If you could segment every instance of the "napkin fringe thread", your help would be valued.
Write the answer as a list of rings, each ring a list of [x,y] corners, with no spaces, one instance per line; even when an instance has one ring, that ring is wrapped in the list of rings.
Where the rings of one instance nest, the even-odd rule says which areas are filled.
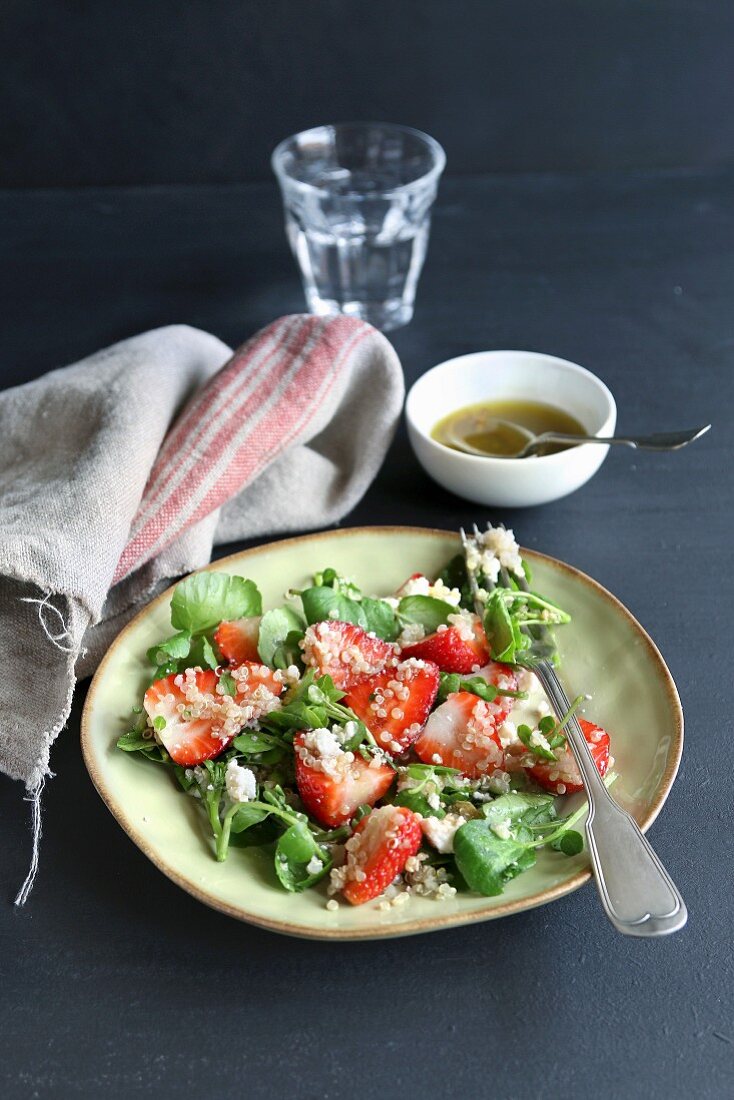
[[[14,904],[19,907],[23,907],[32,890],[39,866],[39,851],[42,832],[42,812],[41,801],[47,775],[43,775],[24,800],[31,803],[32,831],[32,852],[31,861],[28,873],[15,899]]]

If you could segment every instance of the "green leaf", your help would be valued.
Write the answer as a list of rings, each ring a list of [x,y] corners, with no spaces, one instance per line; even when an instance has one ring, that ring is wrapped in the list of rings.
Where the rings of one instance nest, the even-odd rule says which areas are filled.
[[[563,833],[550,844],[551,848],[558,850],[569,856],[573,856],[578,854],[584,849],[584,840],[582,834],[575,830],[569,829]]]
[[[166,727],[167,723],[165,717],[161,715],[156,715],[153,720],[153,725],[154,729],[158,732],[162,732]]]
[[[498,797],[483,806],[484,819],[490,824],[509,819],[513,823],[521,823],[526,826],[536,826],[554,821],[556,816],[554,795],[514,791]]]
[[[323,586],[309,588],[301,593],[301,598],[307,623],[311,624],[334,618],[339,621],[355,623],[364,629],[366,625],[366,619],[358,602],[349,598],[333,588]]]
[[[447,623],[449,615],[456,614],[457,608],[447,602],[423,595],[405,596],[399,601],[398,612],[401,619],[409,623],[420,623],[428,634],[434,633],[440,625]]]
[[[282,741],[278,738],[258,730],[250,730],[239,735],[234,739],[233,744],[235,749],[244,755],[249,755],[264,752],[274,748],[285,747]]]
[[[246,803],[242,803],[232,817],[231,824],[231,831],[234,833],[240,833],[262,822],[270,815],[270,811],[256,806],[250,806]]]
[[[534,744],[533,737],[534,730],[526,724],[520,724],[517,728],[517,736],[527,749],[540,759],[551,762],[557,762],[557,757],[550,749],[546,749],[544,745]]]
[[[231,697],[237,696],[237,686],[233,677],[229,671],[225,670],[221,674],[219,678],[219,683],[222,687],[225,693]]]
[[[157,744],[151,737],[145,738],[138,731],[131,731],[118,738],[115,746],[125,752],[146,751]]]
[[[270,667],[283,668],[296,661],[287,659],[292,656],[298,660],[300,653],[297,643],[303,635],[306,625],[302,617],[290,606],[283,606],[266,612],[261,621],[259,630],[258,651],[261,660]]]
[[[177,633],[147,650],[147,659],[153,666],[166,666],[172,661],[177,661],[188,656],[191,646],[191,633],[185,630]]]
[[[224,620],[232,620],[247,616],[254,616],[262,614],[262,603],[259,591],[254,583],[241,577],[218,572],[201,572],[188,577],[176,586],[171,602],[171,623],[179,631],[199,632],[210,629]]]
[[[340,592],[351,599],[357,600],[361,600],[361,591],[357,585],[352,581],[342,576],[335,570],[329,567],[321,572],[314,574],[313,581],[313,586],[318,587],[323,586],[330,587]]]
[[[535,862],[534,850],[512,839],[502,840],[491,830],[491,821],[474,819],[461,826],[454,836],[454,854],[458,869],[470,888],[486,896],[496,896],[501,894],[505,884]]]
[[[500,589],[495,589],[490,595],[486,605],[483,625],[490,649],[491,656],[494,660],[514,664],[518,640],[516,631],[505,600]]]
[[[179,671],[183,671],[186,667],[200,667],[204,669],[216,669],[219,664],[219,660],[209,639],[203,633],[193,637],[191,649],[188,657],[185,662],[180,662]]]
[[[440,683],[438,697],[439,701],[444,701],[450,694],[463,691],[470,692],[487,702],[493,702],[498,695],[509,695],[513,697],[522,697],[524,693],[504,691],[499,689],[494,685],[484,680],[481,676],[463,677],[459,674],[441,672],[440,677]]]
[[[305,823],[299,822],[290,826],[279,839],[275,851],[274,861],[276,873],[282,885],[290,892],[300,892],[320,881],[329,871],[332,861],[328,851],[325,847],[318,845],[308,827]],[[322,863],[318,871],[312,872],[308,870],[308,865],[314,857]]]
[[[384,600],[364,596],[360,604],[365,621],[365,629],[386,641],[394,641],[400,632],[398,619],[394,609]]]
[[[398,793],[393,800],[394,805],[406,807],[415,813],[419,813],[424,817],[434,817],[441,818],[445,816],[445,811],[440,805],[438,809],[433,808],[428,801],[427,797],[418,789],[407,789]]]

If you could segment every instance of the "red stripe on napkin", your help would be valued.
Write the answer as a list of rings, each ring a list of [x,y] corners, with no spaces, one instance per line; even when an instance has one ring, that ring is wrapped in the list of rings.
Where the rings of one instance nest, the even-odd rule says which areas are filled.
[[[362,321],[345,317],[327,319],[299,314],[277,320],[242,346],[186,407],[164,441],[152,469],[126,545],[114,575],[113,585],[153,558],[187,529],[237,494],[304,431],[336,381],[349,366],[350,355],[374,330]]]

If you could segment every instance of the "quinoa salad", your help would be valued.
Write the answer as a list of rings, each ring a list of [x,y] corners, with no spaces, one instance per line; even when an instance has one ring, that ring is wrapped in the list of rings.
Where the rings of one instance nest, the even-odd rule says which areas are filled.
[[[171,602],[172,634],[149,649],[150,684],[116,747],[167,770],[185,794],[197,800],[214,859],[224,861],[232,848],[258,846],[272,853],[273,886],[293,893],[315,888],[328,909],[372,903],[382,910],[406,904],[413,895],[448,901],[460,890],[493,897],[512,879],[534,865],[540,847],[556,851],[558,860],[581,852],[584,841],[575,827],[585,812],[585,803],[568,814],[566,797],[584,789],[563,729],[583,697],[557,722],[532,667],[539,630],[545,640],[542,656],[557,660],[548,630],[568,625],[571,616],[536,590],[511,530],[489,527],[472,549],[467,563],[478,583],[481,615],[476,613],[464,555],[456,555],[435,578],[414,573],[391,595],[365,595],[351,580],[328,568],[313,576],[307,588],[285,592],[282,605],[265,610],[253,580],[218,572],[195,573],[175,586]],[[609,734],[594,722],[578,719],[600,774],[612,782]]]

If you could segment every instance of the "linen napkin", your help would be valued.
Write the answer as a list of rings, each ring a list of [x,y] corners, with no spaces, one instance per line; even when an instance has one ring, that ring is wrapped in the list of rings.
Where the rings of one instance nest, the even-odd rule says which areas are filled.
[[[24,782],[32,799],[36,842],[40,831],[40,794],[49,770],[50,747],[68,718],[76,678],[90,673],[113,637],[138,608],[173,578],[209,562],[213,544],[252,536],[321,527],[336,522],[358,502],[378,470],[394,432],[404,396],[399,358],[383,335],[357,319],[291,315],[274,322],[234,352],[210,334],[185,326],[169,326],[123,341],[80,362],[0,394],[0,646],[5,674],[0,680],[0,770]],[[16,901],[25,901],[37,860],[37,846],[29,878]]]

